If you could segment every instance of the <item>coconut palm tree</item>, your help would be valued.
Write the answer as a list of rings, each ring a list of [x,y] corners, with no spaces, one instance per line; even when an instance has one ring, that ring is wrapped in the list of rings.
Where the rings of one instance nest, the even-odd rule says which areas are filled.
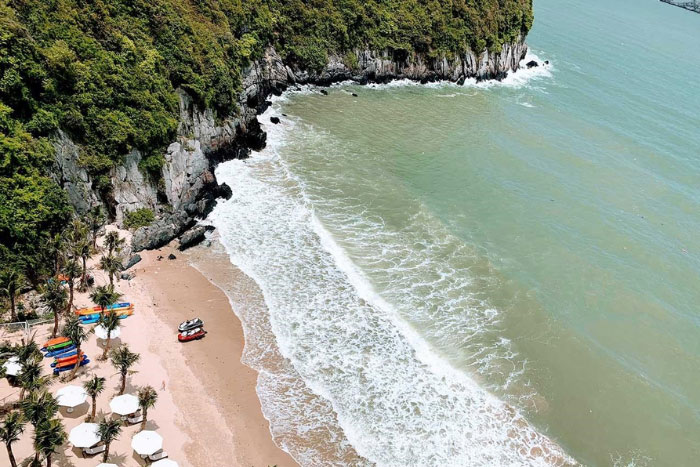
[[[122,259],[119,257],[111,254],[107,256],[102,256],[100,259],[100,268],[108,274],[110,285],[113,286],[114,281],[114,277],[118,275],[123,269],[122,264]]]
[[[112,350],[110,356],[112,364],[119,372],[121,376],[121,386],[119,395],[123,395],[126,384],[126,378],[130,368],[140,359],[140,355],[130,351],[127,345],[121,345],[119,348]]]
[[[65,239],[63,235],[58,233],[49,238],[48,244],[48,249],[51,258],[53,262],[53,268],[54,276],[57,276],[59,273],[65,258],[64,253],[64,241]]]
[[[22,369],[18,377],[18,380],[21,388],[20,395],[20,401],[23,401],[27,394],[31,394],[41,389],[47,384],[48,380],[46,376],[42,376],[42,369],[41,360],[35,356],[22,362],[21,358]]]
[[[40,391],[35,391],[29,394],[25,399],[21,401],[20,406],[26,420],[30,422],[36,429],[42,422],[52,419],[58,413],[58,403],[56,399],[51,393],[44,389]]]
[[[114,290],[113,284],[108,286],[100,286],[96,287],[94,291],[90,295],[91,300],[97,305],[101,307],[101,314],[103,315],[106,308],[116,303],[120,299],[122,295]]]
[[[98,433],[102,442],[105,444],[105,450],[102,462],[106,463],[109,457],[110,445],[113,441],[117,439],[121,431],[121,420],[103,419],[99,424],[98,429]]]
[[[46,466],[51,467],[52,459],[52,455],[66,442],[67,436],[61,420],[55,418],[42,421],[36,428],[34,436],[34,445],[36,453],[34,460],[34,465],[39,465],[39,457],[41,453],[46,457]]]
[[[67,317],[66,323],[62,331],[62,335],[70,339],[76,347],[76,354],[80,359],[81,351],[81,345],[87,338],[92,331],[93,330],[85,331],[84,327],[81,324],[79,317],[75,315],[71,315]],[[74,366],[68,379],[74,379],[78,369],[80,368],[79,359]]]
[[[69,291],[68,301],[66,309],[67,312],[70,312],[72,307],[74,297],[74,293],[75,279],[82,275],[82,268],[78,262],[72,257],[65,265],[63,269],[63,273],[67,278],[68,287]]]
[[[41,298],[46,308],[54,314],[54,326],[51,338],[55,337],[58,331],[59,319],[60,313],[65,309],[67,301],[67,292],[57,279],[51,279],[43,288]]]
[[[73,245],[76,255],[81,258],[82,264],[82,271],[81,280],[79,288],[82,292],[83,291],[87,290],[87,259],[92,255],[93,249],[91,244],[87,236],[83,237]]]
[[[7,297],[10,303],[11,318],[12,322],[16,322],[18,320],[16,312],[16,300],[19,295],[22,288],[26,281],[24,275],[20,272],[14,269],[5,269],[0,276],[0,292]]]
[[[99,319],[99,323],[102,327],[106,329],[107,333],[107,337],[103,354],[101,357],[101,360],[106,360],[110,348],[111,338],[113,332],[120,327],[120,318],[114,311],[108,310],[107,313],[101,315]]]
[[[15,352],[18,357],[20,363],[24,365],[31,360],[36,360],[41,361],[43,355],[39,349],[38,345],[37,345],[33,334],[25,344],[24,339],[21,345],[15,346]]]
[[[98,205],[93,207],[89,212],[87,218],[91,235],[92,247],[94,249],[96,248],[96,244],[97,236],[99,230],[104,224],[106,219],[103,211],[102,206]]]
[[[91,414],[88,418],[88,421],[94,420],[96,413],[96,399],[98,395],[104,391],[106,379],[93,374],[93,377],[82,384],[87,393],[91,398],[92,405],[91,408]]]
[[[154,388],[150,386],[145,386],[139,390],[138,395],[139,405],[142,410],[143,418],[140,429],[141,431],[145,429],[147,421],[147,416],[149,408],[154,406],[158,398],[158,394]]]
[[[125,239],[121,238],[117,231],[111,231],[106,234],[104,242],[105,246],[107,247],[109,256],[116,252],[119,252],[125,243]]]
[[[18,467],[12,449],[12,444],[20,439],[20,437],[24,431],[26,422],[21,412],[17,411],[13,411],[7,414],[0,425],[0,439],[5,443],[11,467]]]

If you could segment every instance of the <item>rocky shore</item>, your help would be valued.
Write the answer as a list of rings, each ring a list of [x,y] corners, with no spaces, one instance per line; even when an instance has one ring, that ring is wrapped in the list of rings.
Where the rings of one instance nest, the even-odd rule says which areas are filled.
[[[239,113],[221,119],[210,109],[199,108],[185,91],[178,90],[180,116],[176,140],[170,144],[164,154],[165,162],[158,180],[144,174],[138,167],[144,155],[136,149],[125,155],[123,164],[113,169],[110,175],[111,188],[107,189],[93,180],[79,162],[80,149],[66,134],[59,132],[55,141],[56,161],[55,179],[68,193],[70,200],[80,214],[94,206],[102,203],[116,223],[122,224],[126,212],[144,208],[152,210],[157,218],[151,225],[137,229],[133,234],[132,247],[133,252],[161,247],[177,237],[183,247],[195,244],[205,237],[202,229],[181,237],[212,211],[218,198],[230,198],[233,188],[217,183],[213,170],[220,162],[248,157],[251,150],[260,150],[266,145],[266,135],[255,118],[269,106],[268,96],[280,94],[291,86],[306,84],[325,86],[338,82],[350,80],[363,84],[373,82],[382,83],[397,79],[410,79],[425,83],[442,80],[462,83],[469,78],[481,80],[504,78],[508,72],[516,70],[528,51],[523,39],[502,46],[500,53],[485,52],[479,55],[470,52],[452,59],[432,59],[416,54],[410,55],[388,52],[356,51],[352,60],[338,56],[330,56],[327,65],[320,71],[305,70],[285,62],[273,48],[267,49],[263,57],[244,71],[243,89],[239,97]]]

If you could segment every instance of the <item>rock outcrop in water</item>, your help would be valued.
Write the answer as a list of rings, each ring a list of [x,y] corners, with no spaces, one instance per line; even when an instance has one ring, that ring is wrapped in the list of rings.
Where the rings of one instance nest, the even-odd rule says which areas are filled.
[[[222,120],[216,118],[212,109],[200,109],[185,91],[178,90],[180,112],[177,138],[166,148],[160,181],[146,175],[138,168],[143,156],[136,148],[124,157],[124,162],[111,171],[111,190],[100,189],[79,164],[79,147],[60,131],[55,142],[57,169],[54,175],[58,183],[65,189],[77,211],[83,213],[96,203],[103,203],[118,224],[122,222],[126,212],[142,208],[152,209],[157,215],[156,222],[135,231],[132,241],[133,252],[160,247],[179,237],[212,211],[218,197],[231,197],[231,188],[218,185],[214,172],[216,165],[223,161],[248,157],[250,151],[264,148],[267,138],[256,117],[270,105],[269,96],[280,94],[291,85],[310,84],[326,86],[336,82],[351,80],[364,84],[371,82],[383,83],[396,79],[410,79],[425,83],[441,80],[463,83],[468,77],[479,80],[504,78],[508,72],[516,70],[527,51],[524,40],[504,45],[499,53],[485,52],[479,55],[470,52],[452,59],[432,59],[419,54],[405,54],[388,52],[355,51],[356,66],[350,68],[340,56],[330,56],[327,65],[319,72],[302,69],[284,61],[273,48],[267,49],[263,57],[245,70],[238,114]],[[188,237],[182,240],[186,244],[193,240]]]

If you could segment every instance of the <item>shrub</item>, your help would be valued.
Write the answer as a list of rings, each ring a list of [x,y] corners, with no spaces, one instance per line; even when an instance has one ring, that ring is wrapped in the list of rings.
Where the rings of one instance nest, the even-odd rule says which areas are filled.
[[[139,209],[125,213],[124,220],[124,226],[129,229],[133,229],[133,230],[149,225],[154,221],[155,217],[153,211],[147,208],[139,208]]]

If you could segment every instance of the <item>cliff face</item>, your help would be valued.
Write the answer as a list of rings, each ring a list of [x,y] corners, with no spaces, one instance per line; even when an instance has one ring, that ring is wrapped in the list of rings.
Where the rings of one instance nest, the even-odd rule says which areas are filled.
[[[138,229],[133,236],[133,251],[159,247],[182,234],[210,212],[219,197],[230,197],[231,189],[217,184],[214,174],[214,167],[222,161],[247,157],[251,151],[264,148],[266,136],[255,119],[268,105],[267,99],[270,94],[282,92],[291,85],[300,84],[327,85],[338,81],[352,80],[361,83],[390,81],[394,79],[409,79],[423,82],[446,80],[461,83],[467,78],[488,79],[501,79],[510,71],[515,71],[528,50],[523,39],[511,44],[505,44],[499,53],[465,54],[452,60],[430,60],[419,55],[399,56],[387,52],[355,51],[356,64],[351,69],[340,56],[331,56],[325,68],[318,72],[299,69],[292,63],[286,64],[273,48],[269,48],[261,59],[244,71],[243,90],[239,97],[239,113],[218,124],[212,110],[198,108],[184,91],[178,90],[180,110],[177,138],[166,150],[161,182],[154,181],[138,170],[142,155],[137,149],[126,155],[122,164],[111,172],[112,190],[99,191],[87,173],[78,164],[79,148],[60,132],[55,142],[57,166],[55,178],[67,191],[78,212],[84,212],[98,202],[105,204],[118,222],[122,222],[125,212],[141,208],[153,209],[159,217],[152,225]]]

